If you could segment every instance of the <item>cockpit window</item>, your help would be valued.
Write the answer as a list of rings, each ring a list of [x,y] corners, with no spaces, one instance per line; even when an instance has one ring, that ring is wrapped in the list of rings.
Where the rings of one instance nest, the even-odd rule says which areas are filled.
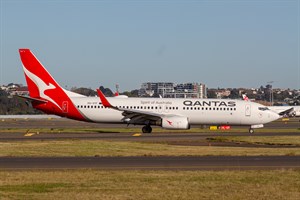
[[[269,110],[269,108],[265,107],[259,107],[258,109],[262,111]]]

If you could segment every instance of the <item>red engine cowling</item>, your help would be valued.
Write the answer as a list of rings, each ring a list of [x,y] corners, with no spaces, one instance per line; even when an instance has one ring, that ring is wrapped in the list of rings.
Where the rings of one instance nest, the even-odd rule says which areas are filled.
[[[188,119],[187,117],[179,116],[169,116],[171,117],[166,117],[162,118],[162,128],[169,129],[189,129],[190,127],[190,123],[189,125]]]

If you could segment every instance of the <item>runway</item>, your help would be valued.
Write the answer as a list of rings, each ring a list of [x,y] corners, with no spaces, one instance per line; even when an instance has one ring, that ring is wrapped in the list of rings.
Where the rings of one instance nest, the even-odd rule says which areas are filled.
[[[148,134],[143,134],[138,137],[133,137],[134,132],[125,133],[101,131],[104,128],[125,128],[127,125],[98,124],[88,123],[75,121],[61,118],[63,119],[37,119],[0,120],[1,129],[6,131],[0,131],[0,142],[40,141],[49,140],[92,140],[121,141],[158,143],[162,143],[171,145],[194,146],[211,146],[234,147],[271,148],[299,148],[299,145],[273,145],[253,144],[243,143],[210,141],[210,138],[218,136],[247,136],[251,137],[272,136],[299,136],[299,119],[293,119],[288,122],[277,121],[267,125],[267,128],[273,128],[279,131],[265,132],[259,132],[254,134],[250,134],[245,131],[236,133],[228,131],[226,132],[211,132],[207,129],[203,132],[191,132],[187,133],[181,132],[164,132]],[[152,157],[146,156],[144,157],[0,157],[0,170],[66,169],[81,169],[85,168],[109,170],[237,170],[280,169],[300,169],[300,156],[199,156],[172,157],[164,156]],[[78,133],[73,132],[65,133],[52,133],[51,130],[60,128],[65,129],[69,128],[92,129],[94,130]],[[50,132],[37,133],[33,132],[29,137],[24,130],[36,129],[48,129]],[[10,132],[9,129],[20,128],[21,131]],[[288,131],[280,132],[280,129],[291,129]]]
[[[52,157],[48,158],[42,157],[0,157],[0,170],[34,170],[39,169],[44,170],[49,169],[84,169],[88,168],[92,169],[115,170],[258,170],[281,169],[300,169],[300,156],[212,156],[196,157],[192,156],[182,157],[169,157],[161,156],[159,157]]]

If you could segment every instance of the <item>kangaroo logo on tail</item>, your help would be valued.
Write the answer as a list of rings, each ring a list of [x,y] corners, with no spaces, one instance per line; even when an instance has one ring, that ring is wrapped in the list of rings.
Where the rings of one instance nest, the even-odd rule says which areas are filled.
[[[61,108],[52,98],[45,94],[45,93],[47,90],[56,89],[56,88],[53,84],[49,83],[49,85],[48,85],[41,79],[37,76],[26,69],[27,68],[23,66],[24,72],[27,77],[33,82],[34,82],[37,87],[39,91],[39,96],[51,102],[57,106],[57,107],[61,109]]]

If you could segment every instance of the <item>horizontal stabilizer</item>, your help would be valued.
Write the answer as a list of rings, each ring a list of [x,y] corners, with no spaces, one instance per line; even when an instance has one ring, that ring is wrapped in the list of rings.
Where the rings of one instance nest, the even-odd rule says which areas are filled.
[[[16,96],[27,100],[31,102],[42,103],[46,103],[49,101],[40,99],[36,98],[33,98],[28,96],[20,95],[16,95]]]

